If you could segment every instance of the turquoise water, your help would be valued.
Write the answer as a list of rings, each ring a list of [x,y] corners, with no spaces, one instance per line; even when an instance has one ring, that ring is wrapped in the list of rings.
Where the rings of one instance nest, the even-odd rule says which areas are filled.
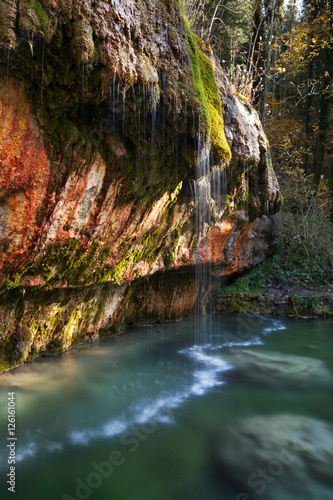
[[[14,498],[18,500],[67,500],[71,499],[116,500],[234,500],[239,492],[222,477],[215,466],[213,451],[216,438],[220,431],[240,417],[285,412],[312,417],[333,423],[333,410],[330,391],[314,389],[299,391],[294,387],[282,390],[251,382],[245,377],[238,376],[228,359],[228,350],[237,348],[279,352],[321,359],[333,373],[333,350],[332,321],[209,315],[196,324],[194,319],[130,329],[120,336],[81,346],[54,358],[41,358],[23,367],[0,376],[1,420],[0,474],[1,478],[1,498]],[[16,495],[7,491],[6,478],[9,466],[7,462],[7,393],[15,390],[16,402]]]

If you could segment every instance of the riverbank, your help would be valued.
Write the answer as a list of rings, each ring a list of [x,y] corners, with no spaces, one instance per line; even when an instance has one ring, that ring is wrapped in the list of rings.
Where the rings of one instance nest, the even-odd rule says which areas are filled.
[[[289,212],[282,211],[279,216],[281,225],[281,237],[279,245],[275,254],[270,256],[262,263],[250,270],[243,273],[219,289],[215,294],[211,303],[211,309],[220,312],[233,314],[240,313],[287,316],[303,318],[324,317],[333,317],[333,276],[332,253],[332,225],[326,219],[326,226],[321,226],[317,240],[310,246],[300,234],[302,228],[296,224],[298,215],[293,215]]]
[[[219,312],[234,314],[235,313],[244,313],[299,317],[304,319],[322,317],[333,317],[333,293],[301,289],[293,287],[280,287],[276,288],[270,287],[265,288],[257,292],[242,292],[230,290],[227,288],[221,290],[214,304],[214,309]]]

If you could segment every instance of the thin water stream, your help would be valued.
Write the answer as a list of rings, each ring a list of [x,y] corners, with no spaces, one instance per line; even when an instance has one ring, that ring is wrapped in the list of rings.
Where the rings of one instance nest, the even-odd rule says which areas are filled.
[[[16,492],[14,496],[2,487],[3,497],[19,500],[69,500],[78,499],[107,500],[119,498],[129,500],[235,500],[239,493],[215,467],[213,455],[213,444],[218,433],[231,423],[242,417],[286,412],[297,415],[304,415],[333,423],[333,410],[330,390],[309,387],[307,391],[298,390],[298,386],[282,387],[277,380],[270,387],[265,384],[266,374],[254,382],[250,376],[240,376],[231,361],[230,350],[255,350],[263,353],[276,352],[320,359],[333,373],[333,354],[332,321],[315,320],[306,322],[292,319],[278,319],[212,315],[199,319],[201,336],[195,336],[195,319],[131,329],[119,337],[104,339],[92,344],[85,344],[54,358],[43,358],[0,376],[1,419],[0,482],[5,483],[8,466],[6,444],[7,422],[7,392],[15,390],[17,407]],[[276,500],[266,495],[264,500]]]

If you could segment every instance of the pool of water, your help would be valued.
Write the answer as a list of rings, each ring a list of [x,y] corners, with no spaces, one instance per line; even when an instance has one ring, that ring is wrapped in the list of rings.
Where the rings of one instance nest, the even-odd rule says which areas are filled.
[[[216,314],[202,318],[130,329],[120,336],[101,340],[95,343],[81,345],[68,352],[53,358],[43,358],[0,376],[0,432],[1,438],[0,456],[1,498],[14,498],[18,500],[65,500],[74,499],[111,500],[115,499],[142,500],[235,500],[239,492],[216,469],[212,452],[216,436],[228,425],[241,417],[279,413],[303,415],[333,423],[333,409],[330,390],[286,388],[282,390],[237,376],[228,356],[230,349],[252,349],[304,356],[323,360],[327,368],[333,372],[333,350],[332,321],[258,317],[226,316]],[[6,481],[8,472],[7,393],[13,391],[15,395],[16,410],[15,473],[16,486],[15,497],[7,490]]]

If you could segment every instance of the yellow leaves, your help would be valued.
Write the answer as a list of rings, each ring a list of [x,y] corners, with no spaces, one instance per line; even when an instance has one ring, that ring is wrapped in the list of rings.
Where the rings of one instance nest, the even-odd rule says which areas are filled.
[[[28,42],[30,49],[32,56],[33,54],[33,44],[31,40],[28,40]]]

